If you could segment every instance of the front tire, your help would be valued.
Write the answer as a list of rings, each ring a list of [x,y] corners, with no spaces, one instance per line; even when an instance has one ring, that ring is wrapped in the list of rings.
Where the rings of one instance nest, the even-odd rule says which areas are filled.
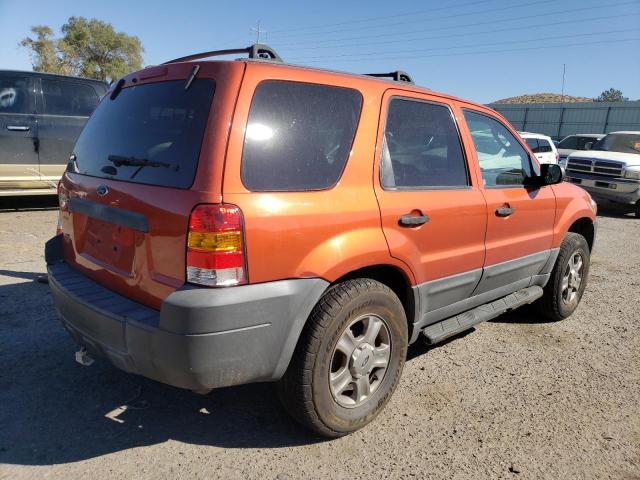
[[[550,279],[544,289],[543,295],[535,304],[541,314],[549,320],[558,321],[568,317],[574,312],[578,305],[586,288],[590,262],[590,250],[585,238],[580,234],[568,232],[561,245],[559,254]]]
[[[373,420],[386,405],[397,385],[405,362],[408,337],[406,316],[400,300],[386,285],[371,279],[354,279],[333,286],[322,297],[312,312],[299,341],[287,371],[278,384],[279,397],[286,410],[298,422],[323,436],[338,437],[360,429]]]

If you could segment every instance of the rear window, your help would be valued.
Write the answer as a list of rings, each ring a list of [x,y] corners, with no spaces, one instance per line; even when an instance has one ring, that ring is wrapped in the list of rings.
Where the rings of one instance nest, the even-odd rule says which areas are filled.
[[[334,185],[341,175],[349,155],[354,137],[362,103],[361,93],[351,89],[312,84],[284,81],[266,81],[257,86],[252,102],[246,129],[242,161],[242,180],[246,188],[252,191],[302,191],[327,189]]]
[[[602,151],[610,151],[614,152],[640,154],[640,134],[631,133],[627,134],[620,133],[618,134],[611,134],[607,135],[593,145],[592,149]]]
[[[99,177],[146,184],[179,188],[189,188],[193,182],[205,128],[215,88],[214,80],[196,79],[186,91],[185,80],[172,81],[135,86],[123,89],[113,101],[108,96],[99,104],[79,137],[74,150],[79,173]]]

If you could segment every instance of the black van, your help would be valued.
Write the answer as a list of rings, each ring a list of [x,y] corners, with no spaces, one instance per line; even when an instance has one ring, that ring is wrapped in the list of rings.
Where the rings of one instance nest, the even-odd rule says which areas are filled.
[[[55,193],[55,187],[65,168],[74,144],[88,118],[108,88],[106,83],[96,80],[43,73],[0,70],[0,196],[46,194]]]

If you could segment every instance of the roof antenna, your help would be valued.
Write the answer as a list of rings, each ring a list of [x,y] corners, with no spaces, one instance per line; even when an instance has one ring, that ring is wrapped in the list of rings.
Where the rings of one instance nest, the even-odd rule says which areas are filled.
[[[260,20],[258,20],[257,25],[257,27],[252,27],[251,30],[256,32],[256,44],[260,44],[260,34],[263,33],[267,33],[267,31],[262,29],[261,30],[260,23],[261,23]]]

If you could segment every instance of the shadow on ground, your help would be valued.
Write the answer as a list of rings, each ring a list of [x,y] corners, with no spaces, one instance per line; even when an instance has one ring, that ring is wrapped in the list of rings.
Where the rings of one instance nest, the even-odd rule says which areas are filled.
[[[321,442],[323,438],[315,436],[292,421],[278,404],[273,384],[258,384],[217,390],[205,396],[161,384],[119,371],[104,360],[97,360],[91,367],[83,367],[74,361],[76,346],[55,317],[48,286],[32,280],[39,274],[1,270],[0,278],[28,280],[0,286],[0,382],[0,462],[11,464],[44,465],[79,461],[134,447],[157,444],[172,439],[188,443],[229,448],[275,448]]]
[[[58,199],[57,195],[54,194],[50,195],[19,196],[13,197],[0,197],[0,212],[15,211],[53,210],[58,209]]]
[[[600,217],[617,218],[622,219],[637,220],[634,214],[632,205],[630,206],[622,205],[611,203],[599,203],[598,206],[598,211],[597,216]]]

